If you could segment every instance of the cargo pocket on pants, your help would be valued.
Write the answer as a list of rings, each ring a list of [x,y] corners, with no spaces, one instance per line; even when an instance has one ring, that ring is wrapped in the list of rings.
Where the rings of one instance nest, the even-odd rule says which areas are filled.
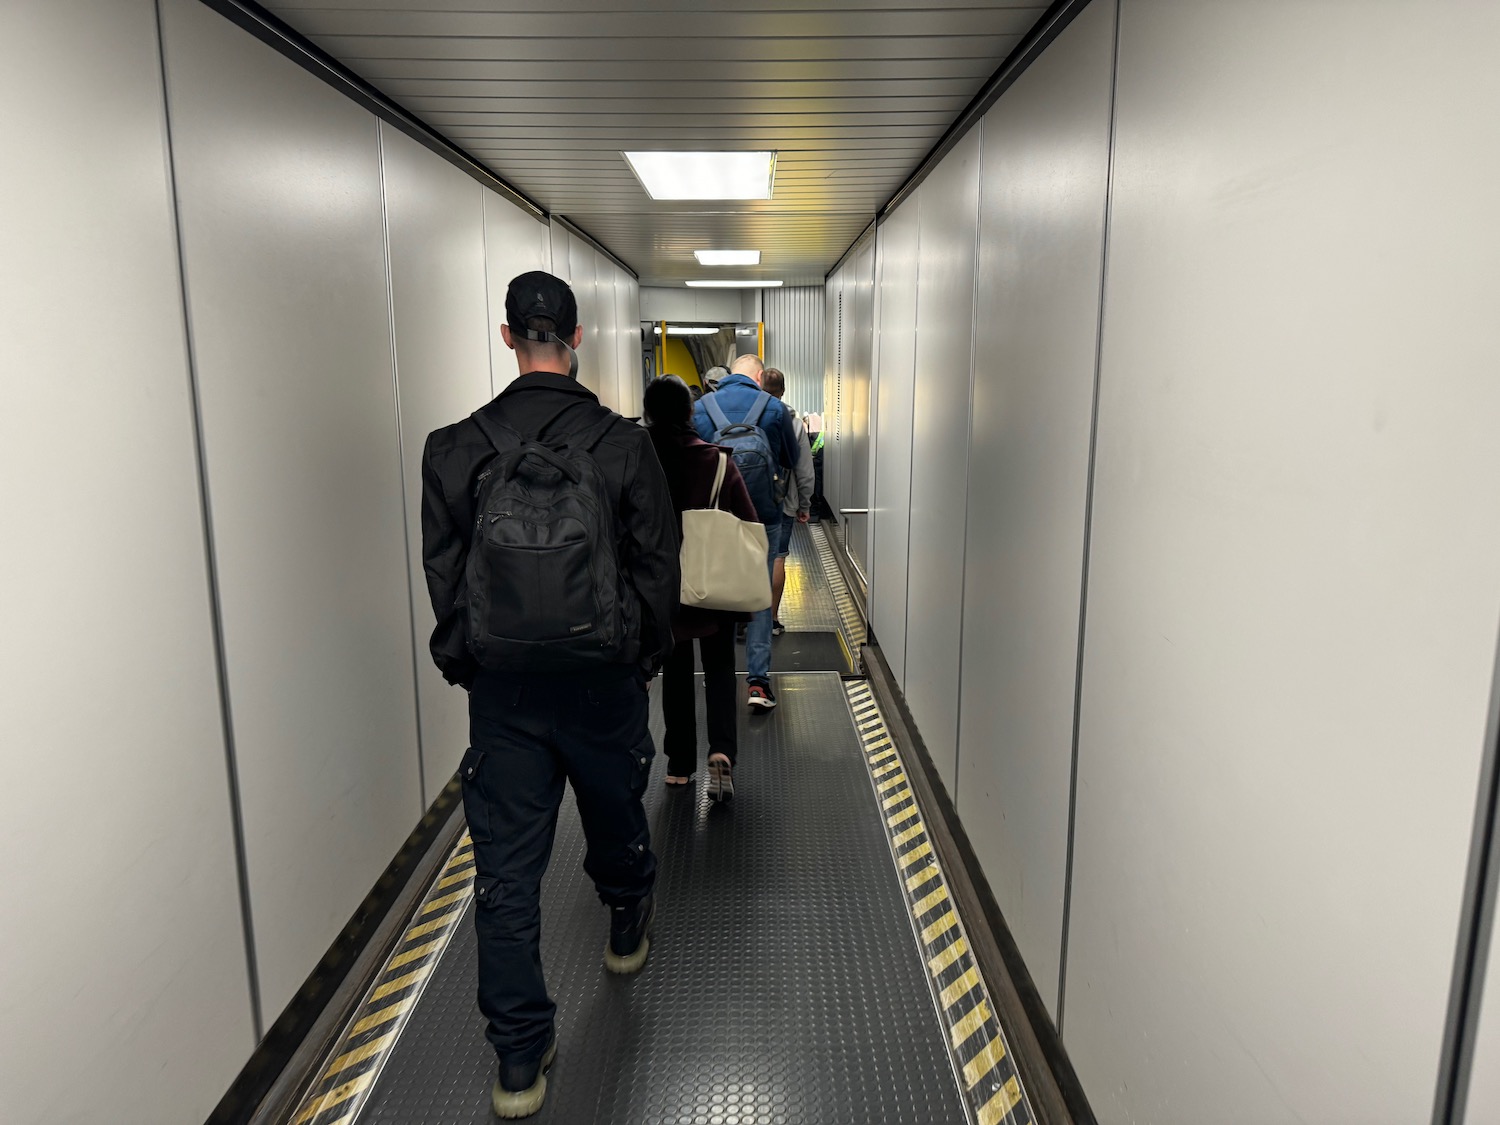
[[[500,902],[503,896],[503,887],[499,879],[495,877],[481,877],[474,880],[474,896],[476,904],[482,908],[492,908]]]
[[[488,803],[484,793],[482,768],[485,755],[484,751],[471,747],[464,752],[459,772],[465,815],[471,840],[476,844],[491,842]]]
[[[645,792],[649,778],[652,761],[656,752],[654,744],[648,734],[643,742],[631,750],[633,765],[630,780],[630,792],[638,798]]]
[[[643,866],[647,864],[653,857],[650,851],[650,836],[648,828],[626,845],[625,863],[628,870],[638,874]]]

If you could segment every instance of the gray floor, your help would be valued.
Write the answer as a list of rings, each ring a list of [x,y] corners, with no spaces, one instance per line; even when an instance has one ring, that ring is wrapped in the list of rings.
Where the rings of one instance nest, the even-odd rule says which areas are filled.
[[[839,613],[836,601],[830,589],[808,527],[798,524],[795,529],[786,568],[787,578],[780,616],[786,632],[773,642],[771,670],[773,674],[791,672],[837,672],[848,676],[852,671],[849,650],[839,636]],[[737,669],[746,672],[746,654],[742,639],[737,648]]]
[[[807,525],[798,524],[795,529],[787,567],[787,582],[780,618],[788,630],[803,632],[836,632],[839,627],[839,615],[835,600],[826,580]]]
[[[647,801],[660,868],[657,938],[648,967],[636,978],[612,978],[601,965],[608,918],[581,869],[583,838],[571,800],[566,805],[544,894],[543,954],[559,1015],[560,1051],[540,1123],[647,1125],[941,1125],[966,1119],[838,675],[822,673],[779,676],[780,709],[770,717],[743,717],[737,800],[725,807],[710,806],[699,790],[668,793],[661,783],[662,761],[656,763]],[[405,1124],[486,1123],[494,1062],[474,1006],[474,942],[466,919],[386,1067],[359,1121]]]

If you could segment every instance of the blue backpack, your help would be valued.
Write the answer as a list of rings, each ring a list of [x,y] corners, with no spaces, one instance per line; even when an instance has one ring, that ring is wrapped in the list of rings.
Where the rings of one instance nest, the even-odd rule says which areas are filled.
[[[710,394],[701,400],[715,428],[713,442],[729,449],[744,481],[761,521],[769,525],[780,520],[781,514],[776,464],[767,435],[759,424],[771,396],[763,390],[740,421],[731,423],[716,401],[716,394]]]

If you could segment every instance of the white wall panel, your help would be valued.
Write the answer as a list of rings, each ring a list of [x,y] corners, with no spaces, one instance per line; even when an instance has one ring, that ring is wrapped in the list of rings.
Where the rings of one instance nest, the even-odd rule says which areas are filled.
[[[203,5],[189,0],[163,3],[167,72],[191,324],[199,381],[262,998],[268,1021],[277,1015],[348,919],[421,813],[399,455],[386,281],[377,126],[373,116]]]
[[[125,1123],[196,1122],[207,1116],[254,1045],[214,658],[190,391],[169,186],[154,8],[145,0],[0,6],[0,40],[6,45],[0,142],[10,169],[0,180],[0,497],[8,538],[0,563],[0,708],[6,779],[0,790],[0,846],[6,859],[0,910],[6,953],[0,964],[0,1119],[19,1125],[107,1120]],[[101,1044],[80,1052],[80,1034]]]
[[[640,289],[641,318],[654,321],[660,320],[730,324],[739,322],[743,310],[739,291],[727,289],[696,289],[655,287],[647,286]]]
[[[623,272],[618,275],[615,291],[617,335],[616,339],[618,394],[621,403],[620,412],[628,417],[638,417],[642,412],[641,342],[638,285],[635,279]]]
[[[600,334],[600,322],[597,292],[598,288],[597,253],[587,242],[569,235],[570,284],[576,299],[583,335],[578,351],[579,364],[578,381],[597,395],[601,395]]]
[[[616,267],[613,296],[615,329],[613,341],[615,375],[620,412],[627,417],[639,415],[639,348],[631,343],[639,339],[639,321],[638,302],[631,299],[635,279],[625,270]]]
[[[870,509],[870,515],[864,522],[863,552],[861,556],[866,584],[866,614],[869,621],[870,574],[875,556],[875,539],[878,510],[877,493],[880,424],[879,419],[879,381],[882,309],[881,256],[878,230],[870,235],[871,270],[870,347],[869,427],[868,443],[869,475],[867,505]]]
[[[844,516],[844,545],[860,573],[868,574],[869,515],[858,511],[870,508],[871,450],[871,410],[873,339],[874,239],[870,238],[850,258],[845,267],[844,386],[845,435],[842,446],[847,471],[843,477],[844,507],[851,510]]]
[[[868,577],[871,625],[883,653],[899,684],[904,688],[907,623],[907,572],[911,491],[912,405],[915,375],[915,347],[920,188],[877,229],[878,276],[881,280],[875,389],[875,445],[879,458],[874,468],[873,549]]]
[[[614,392],[617,412],[629,416],[636,412],[632,408],[631,386],[626,377],[639,363],[628,363],[622,344],[628,335],[638,332],[638,313],[627,304],[628,284],[632,279],[623,269],[610,263],[612,275],[612,284],[609,290],[601,294],[601,301],[612,301],[612,307],[607,311],[613,326],[608,346],[611,356],[609,363],[613,373]]]
[[[394,128],[380,124],[405,493],[408,558],[412,586],[416,673],[420,702],[423,803],[429,803],[453,775],[468,741],[467,694],[445,682],[430,657],[428,642],[434,622],[421,557],[421,458],[428,434],[469,414],[491,398],[490,353],[485,254],[484,189],[478,182]]]
[[[617,303],[615,292],[621,273],[611,260],[594,250],[596,272],[595,317],[598,327],[594,346],[601,402],[617,412],[621,412],[620,392],[617,368],[618,364],[617,329],[616,323]]]
[[[572,259],[571,246],[574,240],[568,229],[557,223],[548,223],[549,232],[550,258],[547,270],[563,280],[572,282],[571,270]]]
[[[842,519],[837,513],[840,506],[839,489],[841,458],[839,441],[841,433],[841,343],[843,279],[841,271],[834,271],[825,281],[825,413],[824,494],[826,502],[834,509],[835,519]]]
[[[1114,4],[1097,2],[1085,10],[984,117],[975,339],[975,370],[965,573],[958,805],[966,830],[1041,994],[1055,1016],[1060,963],[1085,512],[1107,177]]]
[[[485,246],[488,280],[492,385],[492,392],[497,394],[518,375],[514,351],[505,346],[500,329],[505,323],[505,297],[511,280],[524,273],[536,270],[552,271],[551,227],[493,192],[484,190]]]
[[[788,286],[763,290],[763,312],[765,327],[766,365],[784,371],[787,384],[786,400],[802,413],[821,411],[823,403],[823,312],[825,288],[817,286]]]
[[[1431,1115],[1500,611],[1500,341],[1493,329],[1500,264],[1494,185],[1500,174],[1500,71],[1493,64],[1500,8],[1472,3],[1393,2],[1352,10],[1345,3],[1130,3],[1122,7],[1113,200],[1105,314],[1065,1036],[1102,1121],[1412,1123]]]
[[[954,793],[957,746],[959,661],[974,299],[980,129],[967,134],[922,185],[919,198],[920,230],[917,277],[917,331],[913,413],[907,630],[904,693],[943,782]]]

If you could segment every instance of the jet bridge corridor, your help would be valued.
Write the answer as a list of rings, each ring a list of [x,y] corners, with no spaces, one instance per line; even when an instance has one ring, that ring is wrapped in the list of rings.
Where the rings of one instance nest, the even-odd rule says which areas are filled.
[[[780,706],[768,716],[743,715],[736,798],[723,804],[710,803],[700,774],[685,792],[663,786],[664,761],[658,755],[646,801],[659,862],[657,915],[648,967],[635,977],[612,977],[600,964],[607,917],[581,867],[584,843],[575,807],[566,799],[543,895],[543,958],[558,1013],[559,1051],[538,1123],[645,1125],[855,1125],[974,1122],[1014,1125],[1034,1121],[905,770],[870,688],[836,656],[827,668],[777,674]],[[459,838],[290,1119],[297,1125],[486,1125],[495,1063],[477,1012],[472,850],[465,833]],[[829,569],[825,529],[796,529],[783,617],[791,628],[774,645],[790,652],[809,634],[831,641],[834,655],[848,651],[835,593],[843,578]],[[662,734],[657,706],[652,734]]]
[[[258,0],[0,0],[0,869],[0,1122],[4,1125],[404,1125],[485,1120],[492,1062],[477,1012],[472,863],[455,775],[471,745],[468,697],[438,670],[465,642],[428,590],[429,437],[497,400],[522,376],[506,301],[514,279],[539,272],[579,339],[553,373],[633,423],[665,374],[728,403],[755,381],[803,421],[819,520],[797,531],[768,679],[745,703],[732,804],[667,789],[658,755],[647,796],[662,891],[655,948],[641,976],[616,980],[600,964],[610,919],[579,867],[579,820],[566,801],[545,890],[542,950],[560,1012],[545,1122],[670,1125],[1500,1125],[1500,332],[1500,2],[1476,0]],[[802,434],[777,422],[769,456],[803,492]]]

